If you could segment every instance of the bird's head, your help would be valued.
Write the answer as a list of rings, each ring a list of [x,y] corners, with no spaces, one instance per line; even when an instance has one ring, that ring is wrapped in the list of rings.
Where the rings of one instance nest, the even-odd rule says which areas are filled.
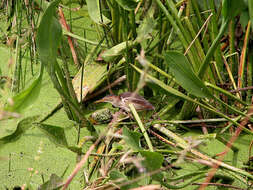
[[[109,95],[107,96],[106,96],[99,100],[95,101],[95,103],[108,102],[115,106],[115,107],[119,107],[120,101],[121,101],[119,96],[115,95]]]

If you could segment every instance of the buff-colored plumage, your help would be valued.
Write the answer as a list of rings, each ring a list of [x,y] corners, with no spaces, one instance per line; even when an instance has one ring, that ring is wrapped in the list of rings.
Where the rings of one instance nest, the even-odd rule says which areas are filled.
[[[119,95],[120,96],[114,95],[110,95],[106,96],[100,100],[96,101],[96,103],[103,102],[108,102],[112,104],[113,106],[118,107],[130,113],[129,104],[132,103],[137,111],[150,110],[154,110],[154,106],[141,96],[135,93],[131,92],[126,92]]]

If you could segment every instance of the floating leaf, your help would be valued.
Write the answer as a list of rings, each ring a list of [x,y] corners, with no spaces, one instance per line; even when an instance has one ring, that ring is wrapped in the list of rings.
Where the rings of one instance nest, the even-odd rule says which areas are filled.
[[[127,145],[130,147],[135,151],[137,151],[141,149],[140,144],[140,138],[142,135],[140,133],[131,131],[129,130],[125,127],[123,129],[123,137]]]
[[[86,0],[87,5],[88,9],[88,12],[90,17],[94,22],[98,24],[103,24],[101,23],[106,24],[110,22],[110,20],[108,18],[103,15],[102,16],[102,21],[101,18],[101,12],[99,4],[99,0]]]
[[[11,142],[17,141],[26,131],[32,127],[34,122],[40,117],[38,116],[31,116],[33,117],[28,117],[24,119],[19,122],[15,131],[11,134],[7,136],[0,138],[0,146]]]
[[[34,102],[38,97],[40,93],[42,83],[43,69],[42,67],[39,77],[28,87],[28,88],[15,95],[12,99],[13,102],[9,103],[5,108],[5,110],[15,112],[20,112],[34,103]]]
[[[186,57],[182,54],[178,52],[174,52],[172,51],[164,54],[166,63],[169,65],[170,70],[174,76],[177,82],[186,90],[191,94],[197,96],[195,97],[208,98],[212,98],[213,96],[212,95],[202,81],[197,76],[193,71],[191,66]]]
[[[122,8],[126,10],[131,11],[135,9],[138,3],[136,1],[132,0],[116,0],[116,1]]]
[[[38,124],[39,129],[41,129],[49,138],[52,142],[59,146],[68,147],[68,145],[65,134],[64,129],[60,127],[51,125],[43,124]]]
[[[52,174],[50,177],[49,181],[46,182],[39,187],[39,190],[56,190],[60,189],[60,188],[62,185],[63,180],[58,176],[56,174]]]

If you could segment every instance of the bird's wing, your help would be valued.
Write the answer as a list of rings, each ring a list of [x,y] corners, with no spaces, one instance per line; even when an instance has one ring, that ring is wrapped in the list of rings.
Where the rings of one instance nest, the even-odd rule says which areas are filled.
[[[135,107],[138,109],[138,108],[141,109],[154,109],[154,106],[145,99],[142,97],[138,95],[136,96],[132,96],[124,98],[122,98],[122,100],[125,104],[129,105],[128,104],[132,103],[136,105]]]

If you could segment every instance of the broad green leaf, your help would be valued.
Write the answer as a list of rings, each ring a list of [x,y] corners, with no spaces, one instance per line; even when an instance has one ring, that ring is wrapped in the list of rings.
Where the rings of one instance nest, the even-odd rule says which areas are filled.
[[[103,60],[106,60],[104,61],[108,62],[112,61],[115,57],[120,55],[123,54],[127,47],[130,48],[132,48],[135,44],[136,46],[136,42],[128,41],[128,45],[127,42],[123,42],[103,52],[101,56],[102,56]]]
[[[62,185],[63,180],[58,176],[56,174],[52,174],[50,177],[50,179],[48,181],[41,185],[39,189],[42,190],[56,190],[60,189],[60,188]]]
[[[40,117],[38,116],[31,116],[33,117],[28,117],[24,119],[19,122],[15,131],[11,134],[2,138],[0,138],[0,146],[11,142],[17,141],[26,131],[32,127],[34,122]]]
[[[80,95],[82,91],[82,99],[84,99],[88,93],[89,93],[93,92],[98,85],[102,82],[105,77],[107,73],[107,64],[103,64],[95,62],[92,62],[92,63],[84,65],[83,74],[83,75],[82,74],[82,68],[81,68],[72,81],[73,86],[78,99],[80,102]],[[82,76],[83,76],[83,78],[82,89],[80,88],[81,84]]]
[[[126,10],[131,11],[135,9],[138,3],[136,1],[132,0],[116,0],[116,1],[122,8]]]
[[[148,171],[146,172],[151,172],[159,169],[163,166],[162,165],[164,159],[162,154],[156,152],[144,151],[140,151],[141,155],[143,156],[145,160],[142,163]],[[156,180],[161,181],[163,177],[163,176],[159,171],[159,173],[152,176],[152,178]]]
[[[241,13],[241,11],[245,9],[246,7],[247,9],[245,2],[242,0],[223,0],[222,5],[222,15],[224,20],[230,20],[232,19],[240,13]],[[252,0],[248,0],[250,1]]]
[[[147,75],[148,80],[153,83],[161,87],[164,91],[162,92],[167,93],[169,93],[167,94],[173,95],[182,99],[185,100],[192,102],[193,100],[191,98],[177,90],[165,84],[159,80],[152,76],[148,74]],[[142,74],[145,73],[142,70],[135,66],[131,64],[132,67],[137,71]]]
[[[250,20],[249,13],[249,11],[247,10],[246,10],[242,11],[242,13],[240,15],[240,23],[243,30],[245,33],[245,30],[249,20]]]
[[[60,24],[55,16],[56,14],[56,10],[55,10],[60,0],[56,0],[51,3],[45,11],[40,22],[37,34],[36,40],[38,49],[39,57],[41,61],[44,66],[49,66],[49,64],[52,64],[56,62],[57,51],[60,43],[60,40],[62,36],[62,29]]]
[[[123,137],[127,145],[133,149],[135,151],[137,151],[141,149],[140,144],[140,138],[142,135],[140,133],[128,130],[125,126],[123,129]]]
[[[196,96],[197,97],[205,98],[207,97],[211,99],[212,95],[201,80],[195,74],[192,69],[190,64],[187,59],[184,55],[178,52],[168,52],[164,54],[166,64],[170,65],[169,66],[170,70],[174,76],[178,84],[179,84],[189,93]]]
[[[114,170],[110,172],[109,177],[110,180],[116,181],[116,184],[120,186],[120,189],[125,190],[132,189],[130,188],[138,187],[137,183],[131,183],[127,185],[122,186],[119,184],[122,184],[128,182],[129,182],[128,178],[122,173],[118,171]]]
[[[248,0],[248,4],[249,16],[251,23],[252,28],[253,26],[253,1],[252,0]]]
[[[108,18],[103,15],[102,16],[102,21],[101,18],[101,12],[99,4],[99,0],[86,0],[87,5],[88,9],[88,12],[90,17],[95,23],[100,24],[107,24],[111,21]]]
[[[68,145],[65,134],[64,129],[60,127],[51,125],[43,124],[38,124],[39,129],[40,129],[49,137],[49,141],[50,140],[54,143],[59,146],[68,147]]]

